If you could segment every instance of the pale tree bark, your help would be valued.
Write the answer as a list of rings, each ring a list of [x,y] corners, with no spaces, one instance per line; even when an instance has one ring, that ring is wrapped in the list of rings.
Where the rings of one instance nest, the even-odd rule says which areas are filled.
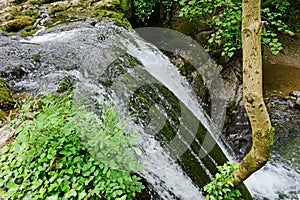
[[[246,110],[251,123],[252,133],[252,147],[250,151],[239,164],[238,169],[233,172],[233,175],[236,186],[243,181],[253,173],[262,167],[268,160],[272,149],[274,136],[267,110],[263,100],[262,81],[262,67],[261,44],[261,31],[263,27],[261,20],[260,8],[261,0],[243,0],[242,23],[242,38],[243,60],[243,97]]]

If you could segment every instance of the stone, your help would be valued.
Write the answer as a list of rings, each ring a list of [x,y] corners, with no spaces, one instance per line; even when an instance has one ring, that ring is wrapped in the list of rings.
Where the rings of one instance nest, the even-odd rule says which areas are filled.
[[[292,91],[290,94],[290,96],[298,98],[300,98],[300,91]]]
[[[295,107],[299,107],[300,109],[300,97],[296,99],[295,103]]]
[[[0,150],[4,145],[5,143],[9,141],[10,138],[14,135],[15,131],[15,130],[10,128],[6,126],[5,126],[1,128],[0,129]]]

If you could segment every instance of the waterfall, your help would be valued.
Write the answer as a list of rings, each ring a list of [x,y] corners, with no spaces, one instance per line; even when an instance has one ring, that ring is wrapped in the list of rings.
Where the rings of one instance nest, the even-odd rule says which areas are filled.
[[[229,154],[219,133],[220,124],[216,124],[202,108],[200,103],[187,81],[170,62],[168,58],[154,46],[146,42],[133,31],[116,25],[110,21],[103,21],[94,25],[80,22],[59,26],[45,30],[32,37],[20,40],[16,38],[5,39],[1,44],[0,57],[1,73],[6,79],[15,91],[38,91],[55,92],[66,79],[73,85],[76,98],[87,97],[100,103],[108,100],[114,104],[128,124],[130,129],[134,129],[140,136],[137,143],[144,153],[139,154],[140,159],[148,166],[138,173],[149,183],[149,188],[159,195],[160,199],[204,199],[201,187],[207,183],[216,171],[216,166],[225,163]],[[212,107],[212,115],[224,115],[216,107]],[[204,60],[202,66],[211,67],[212,61]],[[215,83],[207,81],[208,87],[216,87]],[[223,96],[212,91],[211,95]],[[221,109],[224,104],[220,104]]]

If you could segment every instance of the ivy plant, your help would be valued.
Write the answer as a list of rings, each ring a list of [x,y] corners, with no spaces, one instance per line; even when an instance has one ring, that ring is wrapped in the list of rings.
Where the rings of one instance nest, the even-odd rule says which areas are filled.
[[[241,196],[241,194],[239,190],[235,188],[234,187],[234,183],[233,185],[234,180],[231,174],[236,168],[238,163],[227,162],[222,166],[217,166],[218,171],[219,171],[212,180],[211,182],[204,186],[204,190],[207,194],[206,199],[213,200],[220,200],[224,199],[229,200],[233,200],[237,197]]]
[[[0,195],[6,199],[45,199],[49,200],[58,199],[132,199],[136,192],[140,192],[144,187],[137,176],[131,175],[129,170],[121,170],[111,167],[97,158],[89,153],[88,148],[81,138],[88,135],[87,133],[93,129],[98,130],[98,137],[103,137],[109,139],[109,135],[116,135],[112,142],[106,143],[108,149],[124,150],[126,148],[130,148],[129,142],[133,143],[130,134],[125,135],[125,131],[117,120],[118,116],[116,110],[108,106],[103,114],[108,116],[100,118],[83,107],[77,107],[73,102],[73,97],[71,94],[64,96],[57,96],[49,94],[41,98],[28,98],[24,103],[21,109],[20,118],[12,120],[12,125],[15,129],[16,138],[11,144],[1,149],[0,168]],[[138,164],[132,154],[120,154],[120,156],[112,159],[121,159]],[[76,119],[82,119],[82,115],[87,119],[92,118],[95,123],[87,127],[84,122]],[[110,132],[103,132],[107,127],[110,127]],[[81,130],[76,128],[82,126]],[[86,132],[82,135],[80,131]],[[123,142],[116,142],[117,139]],[[133,170],[138,167],[134,166]]]

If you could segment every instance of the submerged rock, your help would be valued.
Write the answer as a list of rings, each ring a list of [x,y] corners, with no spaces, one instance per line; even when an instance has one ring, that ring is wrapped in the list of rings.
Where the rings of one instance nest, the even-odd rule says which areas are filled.
[[[290,93],[289,99],[293,100],[291,101],[296,105],[294,106],[300,108],[300,91],[294,91]]]
[[[290,96],[297,97],[295,98],[300,98],[300,91],[292,91],[290,94]]]
[[[275,129],[274,147],[275,149],[279,148],[287,142],[295,139],[300,137],[300,132],[299,128],[300,120],[300,110],[297,101],[300,101],[300,98],[294,98],[299,95],[298,91],[291,92],[291,96],[283,98],[284,97],[274,96],[265,101],[268,110],[272,125]],[[240,106],[234,114],[230,119],[225,127],[224,131],[228,139],[231,143],[239,159],[241,159],[247,154],[251,147],[252,143],[251,126],[244,107]]]
[[[300,110],[297,106],[293,106],[291,105],[291,101],[288,99],[283,98],[279,97],[272,97],[274,98],[268,100],[267,105],[272,124],[274,126],[275,130],[275,135],[274,148],[281,148],[279,147],[283,145],[288,141],[290,141],[300,137],[300,132],[299,128],[300,120]]]

